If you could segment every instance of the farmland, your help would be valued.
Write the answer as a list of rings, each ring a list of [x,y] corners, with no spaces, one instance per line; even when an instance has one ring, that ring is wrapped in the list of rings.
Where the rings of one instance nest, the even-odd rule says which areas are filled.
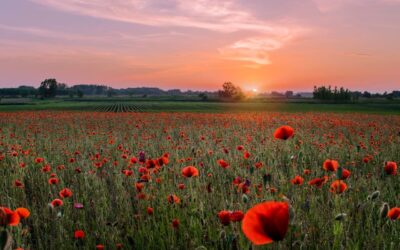
[[[9,100],[4,97],[0,103],[0,112],[27,111],[43,111],[47,110],[60,111],[84,111],[117,112],[186,112],[209,113],[234,112],[320,112],[347,113],[355,112],[362,113],[385,114],[400,114],[400,104],[399,100],[394,100],[390,101],[386,100],[362,101],[354,103],[318,103],[311,99],[276,100],[272,99],[262,100],[252,100],[241,102],[200,101],[193,99],[189,99],[150,97],[145,99],[141,98],[125,98],[121,97],[109,98],[100,97],[96,98],[89,97],[80,99],[69,99],[57,98],[50,100],[27,99],[19,98]]]
[[[117,112],[36,111],[0,112],[0,205],[11,209],[26,208],[31,214],[14,226],[3,225],[8,235],[2,234],[2,244],[8,239],[9,249],[96,249],[182,249],[287,249],[291,248],[364,249],[397,249],[400,244],[400,220],[388,217],[390,208],[400,207],[400,185],[398,172],[388,171],[388,162],[400,164],[400,117],[396,115],[383,115],[358,113],[278,112],[199,113],[123,112],[135,110],[135,106],[116,106]],[[271,244],[256,247],[252,238],[240,216],[264,201],[273,201],[287,204],[290,221],[286,232],[273,232]],[[293,127],[294,136],[276,136],[276,129],[284,125]],[[108,111],[108,107],[97,105],[95,111]]]

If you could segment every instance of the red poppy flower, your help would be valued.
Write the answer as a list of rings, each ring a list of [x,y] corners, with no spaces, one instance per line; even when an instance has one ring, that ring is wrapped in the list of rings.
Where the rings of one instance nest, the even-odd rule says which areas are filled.
[[[238,211],[234,211],[230,213],[230,221],[235,222],[239,222],[243,220],[244,216],[243,212],[239,210]]]
[[[195,177],[199,175],[199,172],[197,168],[193,166],[188,166],[184,168],[183,168],[181,172],[184,177]]]
[[[96,244],[96,249],[99,250],[104,250],[105,249],[104,245],[100,244],[98,244],[97,246]]]
[[[178,196],[171,194],[172,195],[168,195],[167,199],[169,203],[174,204],[176,203],[177,204],[181,203],[180,202],[180,198]]]
[[[298,175],[294,177],[291,181],[292,184],[297,185],[302,185],[304,181],[304,180],[300,175],[299,177]]]
[[[135,183],[135,187],[138,192],[141,192],[142,191],[144,187],[144,183],[140,182],[136,182],[138,183]]]
[[[21,207],[19,208],[18,208],[14,211],[17,212],[20,217],[20,218],[25,219],[27,219],[30,215],[30,211],[28,209]]]
[[[244,159],[246,159],[250,158],[250,153],[247,151],[245,151],[243,155]]]
[[[263,165],[263,163],[261,162],[257,162],[253,165],[258,169],[261,168]]]
[[[39,164],[40,163],[44,162],[44,158],[38,157],[36,158],[35,159],[35,163]]]
[[[77,239],[83,239],[85,236],[85,234],[83,230],[76,230],[74,233],[74,238]]]
[[[20,217],[17,211],[12,211],[12,210],[6,207],[0,207],[0,226],[17,226],[20,222]]]
[[[315,178],[308,182],[308,185],[313,185],[318,188],[321,188],[324,183],[326,183],[329,178],[327,177],[329,176],[325,176],[321,178]]]
[[[392,220],[394,220],[399,219],[400,221],[400,207],[395,207],[389,210],[387,215],[389,219],[390,218]]]
[[[339,166],[338,162],[336,160],[332,160],[329,159],[325,160],[323,164],[323,168],[327,171],[331,171],[332,172],[336,171]]]
[[[59,193],[59,196],[62,198],[68,198],[72,196],[73,194],[71,190],[67,188],[62,189]]]
[[[48,183],[51,185],[55,185],[59,183],[59,179],[57,178],[52,177],[54,178],[49,178]]]
[[[351,173],[349,170],[343,168],[342,171],[342,175],[341,180],[343,180],[348,179]]]
[[[273,133],[274,138],[283,140],[287,140],[288,139],[294,135],[294,129],[292,127],[288,126],[281,126],[275,130],[274,135]]]
[[[154,211],[154,209],[150,207],[148,207],[147,210],[146,209],[148,215],[153,215]]]
[[[397,166],[396,162],[393,162],[389,161],[387,162],[386,163],[384,169],[386,173],[386,174],[391,175],[396,175],[397,173]]]
[[[333,182],[330,187],[330,192],[338,194],[342,193],[347,189],[347,185],[342,181],[341,180],[337,180]]]
[[[24,184],[20,181],[19,180],[15,180],[14,185],[16,187],[20,188],[24,188]]]
[[[180,223],[178,219],[173,219],[172,224],[173,228],[177,229],[178,228]]]
[[[230,212],[225,210],[223,210],[218,213],[218,217],[222,225],[229,225],[230,223]]]
[[[247,211],[243,219],[242,226],[242,231],[246,236],[253,244],[258,245],[266,244],[271,243],[274,241],[279,241],[283,240],[285,236],[288,229],[289,221],[289,205],[285,202],[281,202],[269,201],[257,205]]]
[[[222,159],[221,159],[217,160],[217,161],[220,167],[225,168],[225,169],[229,167],[229,164],[225,161]]]
[[[60,199],[54,199],[51,203],[52,207],[59,207],[63,205],[63,201]]]

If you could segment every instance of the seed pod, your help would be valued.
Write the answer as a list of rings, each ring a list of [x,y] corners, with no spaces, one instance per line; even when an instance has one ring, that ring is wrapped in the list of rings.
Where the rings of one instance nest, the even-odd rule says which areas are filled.
[[[381,218],[385,218],[386,217],[388,212],[390,208],[388,204],[389,203],[384,202],[386,203],[383,203],[380,209],[380,214]]]
[[[370,195],[370,199],[373,200],[377,199],[380,195],[380,191],[376,191],[374,192]]]
[[[335,220],[340,221],[344,220],[347,216],[347,214],[345,213],[340,213],[335,216]]]
[[[247,203],[249,199],[247,195],[245,194],[243,194],[242,197],[242,201],[245,203]]]

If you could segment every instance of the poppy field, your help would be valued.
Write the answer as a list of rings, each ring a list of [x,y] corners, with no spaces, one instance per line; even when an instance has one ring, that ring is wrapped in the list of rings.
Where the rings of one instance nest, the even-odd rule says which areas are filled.
[[[400,173],[397,168],[400,161],[400,115],[311,113],[266,113],[260,112],[238,113],[123,113],[46,111],[42,112],[18,112],[0,113],[0,248],[8,249],[285,249],[400,249]]]

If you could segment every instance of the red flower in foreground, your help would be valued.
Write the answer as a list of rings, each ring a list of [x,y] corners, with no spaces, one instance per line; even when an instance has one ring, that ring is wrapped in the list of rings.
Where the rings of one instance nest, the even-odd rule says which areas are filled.
[[[19,217],[23,219],[27,219],[30,215],[30,211],[28,209],[22,207],[18,208],[14,211],[18,213]]]
[[[222,225],[229,225],[230,223],[230,212],[225,210],[223,210],[218,213],[218,217]]]
[[[234,211],[230,213],[230,221],[235,222],[239,222],[243,220],[244,216],[243,212],[239,210],[238,211]]]
[[[222,159],[221,159],[217,160],[217,161],[220,166],[220,167],[225,168],[225,169],[229,167],[229,164],[225,161]]]
[[[389,162],[386,162],[384,169],[386,173],[386,174],[391,175],[396,175],[397,173],[397,166],[396,162],[392,162],[388,161]]]
[[[283,140],[287,140],[288,139],[294,135],[294,129],[292,127],[288,126],[282,126],[275,130],[274,135],[273,133],[274,138]]]
[[[330,187],[330,192],[338,194],[343,193],[347,188],[346,182],[345,184],[344,182],[340,180],[337,180],[333,182]]]
[[[339,164],[336,160],[332,160],[329,159],[325,160],[323,164],[323,168],[327,171],[331,171],[332,172],[336,171],[339,166]]]
[[[390,218],[392,220],[394,220],[399,219],[400,221],[400,207],[395,207],[389,210],[387,215],[389,219]]]
[[[180,223],[178,219],[174,219],[172,222],[172,224],[173,228],[177,229],[178,228]]]
[[[83,230],[76,230],[74,233],[74,238],[77,239],[83,239],[85,236],[85,234]]]
[[[147,210],[147,214],[149,215],[153,215],[154,213],[154,209],[152,207],[148,207]]]
[[[318,188],[321,188],[323,184],[327,182],[329,178],[328,176],[325,176],[321,178],[315,178],[308,182],[308,185],[313,185]]]
[[[51,202],[51,206],[54,207],[59,207],[63,205],[63,201],[60,199],[55,199]]]
[[[279,241],[283,240],[285,236],[288,229],[289,221],[289,205],[285,202],[281,202],[269,201],[267,202],[261,203],[248,210],[244,217],[242,224],[242,231],[246,236],[253,244],[257,245],[268,244],[274,241]]]
[[[72,192],[70,189],[66,188],[62,189],[59,193],[59,196],[62,198],[67,198],[71,197],[73,193]]]
[[[176,203],[177,204],[181,203],[180,202],[180,198],[178,196],[171,194],[172,195],[168,195],[167,199],[169,203],[174,204]]]
[[[300,175],[299,177],[298,175],[294,177],[291,181],[292,184],[297,185],[302,185],[304,181],[304,180]]]
[[[188,166],[184,168],[183,168],[181,172],[184,177],[195,177],[199,175],[199,172],[197,168],[193,166]]]
[[[19,224],[20,220],[20,216],[19,216],[18,212],[12,210],[6,207],[0,207],[0,226],[16,226]]]
[[[101,250],[105,249],[104,245],[100,244],[98,244],[97,246],[96,244],[96,248],[97,250]]]
[[[342,170],[342,175],[341,180],[345,180],[345,179],[349,178],[349,177],[351,173],[350,171],[344,168]]]

